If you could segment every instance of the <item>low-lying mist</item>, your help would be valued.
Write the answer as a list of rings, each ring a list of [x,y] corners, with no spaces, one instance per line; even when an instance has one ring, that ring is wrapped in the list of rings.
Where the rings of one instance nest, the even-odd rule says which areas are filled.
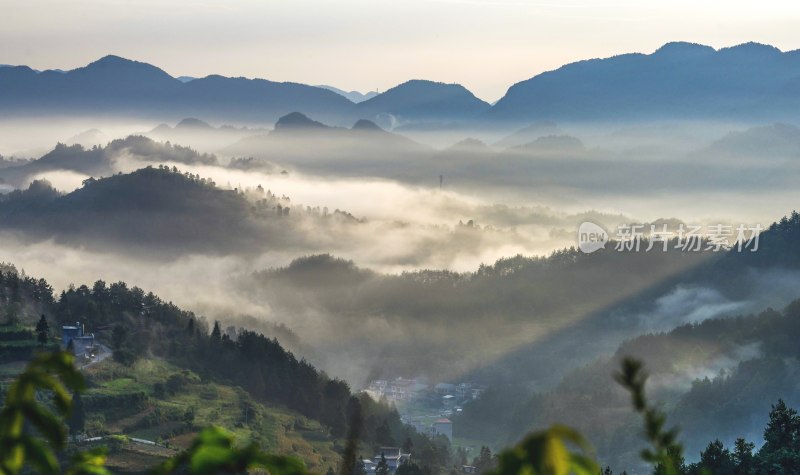
[[[244,315],[282,324],[295,331],[317,364],[360,387],[370,375],[403,376],[501,378],[525,355],[550,348],[560,355],[575,342],[573,336],[608,331],[608,338],[599,337],[579,356],[565,359],[564,370],[609,349],[634,332],[666,330],[675,325],[745,310],[750,304],[709,286],[680,286],[680,277],[712,257],[701,253],[678,259],[655,253],[637,258],[594,259],[568,252],[540,262],[536,258],[575,245],[578,226],[587,220],[603,226],[611,234],[623,222],[766,225],[793,208],[792,184],[799,170],[792,156],[800,156],[800,132],[791,126],[768,126],[725,135],[728,124],[644,124],[623,127],[538,124],[505,136],[496,132],[446,147],[422,144],[364,122],[350,129],[324,127],[297,116],[274,127],[215,127],[189,120],[174,127],[122,123],[60,141],[85,145],[57,148],[38,161],[0,169],[7,188],[25,188],[37,180],[46,180],[62,193],[79,193],[97,185],[92,180],[151,167],[166,167],[211,190],[230,190],[225,198],[260,215],[249,228],[205,227],[214,221],[180,214],[194,203],[176,196],[138,213],[105,215],[95,207],[71,220],[70,232],[38,223],[36,230],[4,227],[0,257],[61,287],[101,279],[138,285],[210,318],[232,323]],[[310,279],[288,280],[299,257],[329,254],[353,263],[333,273],[335,285]],[[781,137],[781,152],[760,160],[758,146],[743,154],[741,143],[757,143],[765,137]],[[158,217],[176,228],[193,222],[182,234],[150,235],[146,231]],[[31,129],[3,147],[35,149],[35,124],[24,124]],[[759,303],[784,301],[792,289],[766,291]],[[79,198],[59,202],[55,215],[70,212]],[[157,141],[135,137],[106,143],[131,131],[143,132]],[[40,145],[67,131],[63,128],[40,136]],[[113,228],[87,225],[80,220],[112,222]],[[224,218],[231,210],[215,205],[211,208]],[[312,272],[330,272],[327,262]],[[753,286],[772,277],[752,277]],[[602,316],[615,315],[613,326]],[[530,367],[532,381],[540,372]],[[283,210],[276,220],[276,202]]]

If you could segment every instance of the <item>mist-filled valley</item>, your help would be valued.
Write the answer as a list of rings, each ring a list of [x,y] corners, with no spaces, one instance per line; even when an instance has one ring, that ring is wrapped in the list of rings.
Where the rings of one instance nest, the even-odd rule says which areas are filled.
[[[689,43],[670,43],[649,54],[630,54],[573,63],[512,85],[498,102],[485,102],[461,85],[411,79],[381,93],[365,94],[303,84],[218,76],[176,78],[155,66],[111,55],[69,72],[0,65],[0,318],[0,374],[7,383],[37,351],[31,336],[46,333],[37,352],[66,341],[72,330],[93,341],[80,368],[88,380],[86,422],[73,442],[121,435],[151,442],[165,452],[145,454],[157,461],[178,453],[206,423],[221,425],[260,447],[301,458],[315,472],[389,475],[366,463],[378,449],[409,451],[418,473],[492,474],[503,460],[490,457],[532,432],[563,423],[581,432],[596,450],[597,461],[619,472],[649,473],[639,419],[611,375],[631,356],[649,371],[648,394],[680,430],[687,475],[704,467],[700,453],[715,439],[732,448],[743,437],[760,453],[771,408],[780,399],[793,408],[800,405],[796,340],[800,335],[800,230],[796,184],[800,176],[800,127],[793,88],[800,76],[798,54],[755,43],[717,49]],[[111,452],[114,471],[138,473],[140,466],[126,460],[130,447]],[[221,406],[207,414],[190,396],[200,391]],[[52,330],[32,330],[41,316]]]

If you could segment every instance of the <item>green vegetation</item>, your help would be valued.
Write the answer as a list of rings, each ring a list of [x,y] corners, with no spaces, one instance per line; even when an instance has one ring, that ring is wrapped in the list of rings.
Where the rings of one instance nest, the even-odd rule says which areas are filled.
[[[60,467],[53,450],[63,449],[66,436],[64,426],[58,417],[36,402],[36,391],[52,392],[55,406],[62,416],[68,415],[73,408],[68,390],[81,391],[84,386],[83,376],[73,368],[73,357],[66,353],[43,353],[33,361],[12,385],[5,398],[5,404],[0,416],[0,446],[4,454],[0,462],[0,474],[13,475],[20,473],[27,464],[32,464],[44,473],[57,473]],[[164,462],[151,471],[155,474],[191,473],[195,474],[238,473],[257,467],[264,468],[274,475],[290,475],[306,473],[305,467],[298,459],[266,454],[254,442],[242,447],[237,447],[232,436],[218,428],[207,428],[202,430],[186,450]],[[500,459],[500,473],[522,473],[527,472],[542,473],[587,475],[596,472],[594,462],[584,455],[570,452],[563,443],[562,438],[583,445],[582,437],[566,428],[554,428],[544,433],[534,435],[518,447],[504,453]],[[64,472],[69,473],[84,473],[105,474],[106,450],[101,448],[74,454]],[[26,431],[26,421],[33,425],[51,447]],[[390,471],[383,455],[375,473],[385,475]],[[125,438],[112,439],[124,443]],[[341,473],[352,473],[350,468]]]
[[[630,358],[625,358],[622,362],[622,369],[614,375],[617,382],[630,392],[634,410],[641,415],[644,421],[645,437],[652,448],[644,449],[641,454],[644,460],[656,465],[656,474],[676,475],[682,466],[683,462],[681,455],[683,448],[677,441],[678,430],[676,428],[665,430],[666,415],[656,407],[648,405],[645,393],[645,385],[647,378],[641,362]]]
[[[42,473],[92,474],[105,475],[108,449],[103,447],[73,453],[65,464],[56,456],[65,448],[66,434],[64,420],[75,408],[75,398],[70,396],[70,391],[78,393],[85,388],[83,375],[74,368],[72,355],[65,353],[41,353],[21,373],[4,396],[4,404],[0,417],[0,475],[17,475],[30,464]],[[773,406],[764,435],[766,443],[756,454],[752,453],[754,446],[740,439],[732,453],[717,440],[710,443],[698,463],[687,466],[683,460],[681,445],[677,441],[677,429],[665,430],[665,413],[648,403],[644,393],[647,376],[640,361],[625,359],[615,378],[631,395],[634,410],[643,416],[646,438],[653,448],[642,451],[642,458],[655,466],[654,475],[765,475],[794,473],[800,461],[800,416],[781,401]],[[522,442],[500,454],[495,468],[489,469],[490,452],[485,447],[478,462],[481,472],[491,475],[572,475],[613,474],[609,468],[601,471],[594,459],[593,449],[579,433],[569,428],[556,425],[544,431],[527,436]],[[300,475],[308,471],[298,458],[267,454],[255,442],[238,446],[233,435],[213,426],[201,430],[185,450],[163,462],[150,471],[154,474],[188,473],[193,474],[238,473],[261,467],[274,475]],[[37,393],[51,394],[56,413],[38,401]],[[424,474],[415,463],[409,463],[400,470],[401,475]],[[363,472],[363,463],[353,461],[342,474]],[[376,474],[385,475],[390,471],[383,455],[376,468]],[[108,445],[128,443],[133,440],[123,436],[111,436]],[[334,473],[330,466],[326,473]]]
[[[60,468],[54,450],[64,449],[67,434],[64,425],[58,416],[64,417],[70,414],[72,399],[69,391],[81,391],[84,386],[83,378],[73,365],[73,356],[63,353],[43,353],[35,358],[12,384],[4,396],[4,406],[0,415],[0,474],[11,475],[21,472],[26,463],[32,463],[42,474],[58,473]],[[68,472],[84,473],[83,466],[102,465],[104,459],[100,454],[94,453],[78,458]],[[45,391],[52,394],[52,402],[58,414],[53,414],[48,408],[38,402],[36,396],[38,391]],[[41,437],[37,437],[26,427],[29,423]],[[106,473],[99,469],[97,473]]]
[[[54,350],[58,347],[57,343],[49,338],[49,329],[41,326],[41,320],[36,328],[18,322],[19,314],[17,314],[5,324],[0,324],[0,378],[10,368],[14,367],[15,362],[28,360],[33,357],[35,348]],[[12,371],[11,375],[17,374]]]
[[[248,253],[263,249],[265,238],[272,249],[291,247],[310,240],[300,222],[309,221],[333,231],[342,223],[359,223],[353,216],[338,210],[329,214],[320,215],[319,209],[293,207],[289,197],[276,195],[260,186],[253,189],[222,189],[211,179],[160,164],[149,165],[129,173],[98,172],[97,168],[88,166],[87,174],[106,178],[86,178],[82,187],[63,195],[47,181],[33,177],[25,189],[20,188],[0,196],[0,228],[24,233],[30,240],[54,238],[68,243],[84,245],[91,243],[94,248],[118,251],[136,249],[149,253],[169,252],[176,254],[202,252],[214,255],[226,253]],[[184,154],[178,147],[156,143],[149,139],[133,136],[123,140],[116,140],[107,146],[110,154],[118,153],[120,148],[131,147],[146,156],[146,149],[152,147],[159,162],[171,160],[169,154],[161,154],[158,150],[168,150]],[[107,160],[102,150],[74,150],[60,146],[53,151],[53,159],[58,161],[63,153],[75,152],[73,159],[79,162],[92,159]],[[131,231],[130,222],[147,223]],[[38,160],[39,166],[52,167]]]
[[[623,342],[613,356],[601,358],[590,364],[572,371],[552,390],[530,395],[521,390],[504,392],[497,388],[487,390],[480,399],[466,406],[462,415],[454,417],[458,435],[489,436],[510,443],[521,437],[529,430],[560,422],[579,429],[595,446],[601,459],[613,467],[634,468],[638,462],[636,427],[638,423],[628,412],[629,400],[623,392],[606,384],[607,379],[628,356],[646,362],[653,382],[653,396],[665,404],[662,409],[675,424],[684,429],[682,440],[690,454],[699,454],[710,440],[717,438],[732,447],[740,437],[755,438],[766,422],[771,403],[780,398],[793,405],[800,403],[800,393],[796,384],[798,352],[795,342],[800,336],[800,301],[794,301],[781,312],[769,309],[757,314],[706,320],[700,323],[683,325],[667,333],[648,334]]]
[[[45,315],[41,315],[41,319],[37,322],[36,329],[37,341],[43,349],[45,345],[46,345],[49,339],[49,331],[50,333],[49,325],[46,319]]]
[[[67,353],[42,353],[35,358],[13,383],[4,398],[4,406],[0,415],[0,475],[14,475],[23,472],[27,465],[33,465],[40,473],[51,474],[62,472],[72,475],[85,474],[105,475],[109,473],[105,468],[107,448],[103,447],[75,453],[64,467],[59,461],[55,453],[65,448],[66,432],[62,419],[74,409],[69,391],[81,391],[84,387],[83,376],[74,368],[72,355]],[[307,472],[304,465],[298,458],[270,455],[261,451],[255,443],[236,448],[232,436],[218,428],[210,427],[203,430],[185,451],[167,460],[153,469],[152,473],[162,475],[181,473],[201,474],[238,473],[254,468],[264,468],[274,475],[299,475]],[[57,415],[36,400],[39,392],[51,393]],[[111,441],[126,442],[125,437],[116,437]]]
[[[621,305],[600,314],[603,318],[598,325],[587,327],[599,334],[622,324],[634,329],[618,330],[623,335],[630,335],[605,349],[602,357],[578,363],[550,387],[539,389],[533,394],[524,381],[496,383],[454,418],[454,435],[482,441],[493,446],[511,444],[533,428],[545,428],[557,422],[564,423],[581,431],[596,446],[600,459],[614,467],[634,468],[640,463],[634,429],[638,422],[628,413],[628,399],[622,391],[604,384],[624,358],[629,356],[644,361],[653,377],[653,397],[664,404],[662,409],[676,425],[684,429],[682,442],[693,460],[706,448],[708,441],[717,438],[725,445],[732,448],[740,437],[755,440],[766,422],[771,403],[781,398],[794,407],[800,404],[800,389],[796,384],[800,354],[795,343],[800,336],[800,301],[793,301],[781,309],[768,308],[757,313],[736,315],[738,304],[755,309],[766,288],[752,277],[780,267],[779,281],[797,272],[800,243],[800,214],[792,213],[762,232],[759,253],[726,253],[682,276],[680,285],[669,282],[654,295],[678,299],[676,314],[699,322],[681,324],[670,330],[666,325],[656,331],[647,328],[659,305]],[[557,374],[557,367],[575,354],[574,341],[581,341],[581,351],[593,341],[594,333],[582,333],[580,325],[515,355],[506,361],[539,366],[539,372],[550,371]],[[692,299],[703,305],[703,296],[711,296],[711,301],[732,302],[733,308],[718,318],[688,317],[696,309],[694,305],[685,305],[685,300]],[[561,336],[566,344],[561,347],[551,344]],[[523,367],[518,371],[524,375],[530,374]],[[764,280],[773,286],[773,277]]]
[[[330,435],[329,429],[318,422],[298,414],[284,407],[259,403],[241,388],[202,380],[196,373],[179,368],[159,358],[138,359],[130,368],[109,360],[85,370],[90,388],[82,395],[88,410],[86,425],[88,436],[100,436],[110,433],[123,433],[136,438],[156,441],[170,448],[185,449],[201,428],[213,425],[225,427],[238,443],[252,442],[271,453],[291,453],[305,461],[310,469],[322,473],[327,468],[337,468],[340,456],[336,451],[337,443]],[[110,463],[122,465],[130,455],[129,451],[109,454]]]
[[[683,457],[683,447],[678,441],[678,428],[665,429],[666,415],[663,411],[649,404],[645,396],[645,383],[648,377],[640,361],[628,358],[622,361],[621,369],[614,377],[630,393],[634,409],[644,419],[644,434],[651,447],[642,451],[641,457],[655,466],[654,475],[783,475],[795,474],[800,466],[800,417],[795,409],[787,407],[783,400],[779,400],[770,410],[769,419],[763,433],[765,444],[754,454],[755,445],[742,438],[737,439],[732,453],[719,439],[710,442],[700,455],[698,463],[686,464]]]
[[[0,270],[0,297],[7,327],[0,335],[0,351],[13,362],[35,354],[44,325],[36,329],[37,320],[55,328],[80,320],[101,342],[113,348],[115,357],[85,369],[90,386],[80,397],[80,412],[70,424],[74,434],[122,436],[109,439],[111,463],[139,437],[162,444],[145,455],[164,459],[192,446],[192,440],[209,424],[223,424],[241,444],[252,444],[274,453],[300,455],[313,470],[325,471],[352,464],[360,456],[372,456],[376,446],[399,445],[408,439],[414,448],[415,463],[424,475],[440,473],[462,463],[467,457],[453,451],[445,438],[428,439],[402,424],[394,408],[352,392],[345,382],[328,376],[284,349],[274,337],[243,329],[226,330],[138,288],[119,282],[108,285],[104,282],[68,288],[55,298],[47,282],[28,277],[6,267]],[[599,447],[600,458],[614,466],[629,467],[636,454],[612,461],[605,457],[611,447],[635,448],[638,441],[635,420],[622,393],[607,386],[608,375],[628,355],[643,356],[656,377],[667,379],[686,373],[687,368],[729,357],[743,348],[757,348],[753,354],[736,360],[719,375],[686,382],[688,388],[681,393],[662,383],[656,386],[656,398],[668,403],[658,410],[638,403],[634,407],[646,417],[648,440],[654,445],[646,460],[678,473],[694,469],[686,466],[670,432],[664,432],[665,415],[685,429],[683,441],[704,444],[700,462],[724,472],[735,458],[734,467],[791,466],[795,454],[784,447],[794,436],[779,437],[778,448],[765,453],[750,446],[752,432],[736,434],[736,443],[729,436],[734,424],[715,426],[714,421],[748,420],[760,427],[770,401],[762,395],[786,392],[789,405],[795,404],[797,348],[794,343],[800,332],[800,301],[783,310],[681,326],[669,333],[647,335],[625,342],[613,358],[604,358],[567,376],[557,388],[506,408],[482,404],[503,391],[487,391],[485,398],[464,408],[465,420],[481,411],[502,423],[514,422],[510,432],[516,440],[532,427],[551,427],[559,421],[576,428]],[[564,271],[576,265],[569,250],[547,259],[497,264],[494,271],[481,270],[485,277],[417,274],[378,279],[344,261],[313,258],[297,261],[289,269],[271,272],[266,279],[305,280],[309,276],[334,287],[351,284],[339,280],[341,270],[367,282],[362,288],[399,285],[425,289],[431,282],[458,291],[492,288],[494,279],[523,279],[527,275]],[[799,217],[795,215],[773,227],[765,240],[787,249],[793,247]],[[781,402],[769,417],[782,415],[789,427],[797,417]],[[637,372],[628,367],[626,388],[635,392],[645,383],[632,377]],[[317,273],[317,259],[339,269],[332,274]],[[423,300],[404,302],[410,315]],[[718,269],[730,269],[728,256],[718,259]],[[428,296],[444,309],[447,302],[432,294]],[[2,368],[8,375],[19,365]],[[708,427],[727,433],[708,434]],[[695,275],[717,275],[707,269]],[[551,445],[553,436],[540,436]],[[48,334],[47,345],[56,345]]]
[[[370,399],[366,394],[353,394],[345,382],[330,378],[282,348],[276,339],[242,329],[235,333],[216,331],[209,334],[206,320],[122,282],[107,285],[102,280],[88,286],[70,287],[55,299],[47,282],[20,275],[11,267],[0,270],[0,297],[16,304],[15,323],[21,325],[29,354],[12,356],[15,363],[30,358],[38,345],[32,325],[46,315],[45,321],[56,328],[79,321],[104,344],[113,348],[114,357],[84,368],[89,387],[79,398],[80,413],[68,419],[78,446],[85,447],[82,436],[109,437],[108,464],[117,471],[138,471],[189,446],[205,426],[222,425],[241,444],[253,444],[265,450],[302,457],[312,470],[323,472],[341,466],[341,455],[345,447],[344,437],[357,425],[359,437],[354,442],[355,454],[373,456],[375,447],[410,438],[421,453],[420,464],[428,475],[451,465],[449,444],[442,438],[432,440],[403,425],[395,409]],[[1,367],[9,376],[20,370],[19,363]],[[135,437],[159,443],[154,446],[135,442]],[[15,350],[13,344],[0,347],[3,352]]]

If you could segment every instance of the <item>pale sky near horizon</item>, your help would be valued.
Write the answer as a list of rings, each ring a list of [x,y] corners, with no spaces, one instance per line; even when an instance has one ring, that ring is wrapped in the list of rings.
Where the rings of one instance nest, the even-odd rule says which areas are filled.
[[[330,85],[349,90],[384,90],[411,78],[461,83],[482,99],[495,102],[514,83],[572,61],[630,52],[650,53],[666,42],[680,40],[707,44],[717,48],[753,41],[775,45],[784,51],[800,49],[800,2],[778,1],[652,1],[616,0],[601,2],[588,0],[546,1],[499,0],[235,0],[219,1],[197,0],[0,0],[0,64],[26,64],[37,69],[80,67],[110,53],[156,65],[174,76],[217,74]]]

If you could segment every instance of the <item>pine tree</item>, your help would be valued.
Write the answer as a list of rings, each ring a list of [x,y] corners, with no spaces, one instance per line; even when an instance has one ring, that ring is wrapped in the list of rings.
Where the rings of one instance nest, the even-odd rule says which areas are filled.
[[[735,466],[734,471],[734,475],[748,475],[752,473],[754,469],[754,458],[753,451],[756,446],[752,443],[748,442],[743,438],[738,438],[735,442],[732,457]]]
[[[786,406],[783,400],[779,399],[777,404],[773,405],[769,415],[769,421],[764,433],[765,443],[758,452],[758,462],[764,473],[796,473],[795,469],[800,466],[800,452],[797,448],[800,441],[800,418],[795,410]]]
[[[716,474],[728,474],[733,472],[734,464],[732,457],[728,449],[724,447],[723,443],[718,438],[710,443],[701,454],[698,468],[707,470],[711,473]]]
[[[215,321],[213,329],[210,337],[212,342],[217,343],[221,342],[221,331],[220,326],[218,321]]]
[[[375,472],[376,475],[388,475],[389,473],[389,467],[386,459],[383,453],[382,452],[381,457],[381,458],[378,464],[376,465]]]
[[[367,474],[364,462],[362,458],[359,458],[353,467],[353,475],[365,475]]]
[[[483,473],[492,469],[494,465],[493,457],[490,449],[486,446],[482,446],[480,452],[479,456],[475,458],[473,464],[476,468],[478,473]]]
[[[770,452],[775,452],[785,447],[792,447],[800,435],[800,420],[796,410],[787,407],[783,400],[779,399],[777,404],[773,405],[769,415],[769,421],[765,430],[764,435],[765,443],[761,451]]]
[[[37,340],[43,349],[48,341],[49,325],[44,314],[42,314],[40,319],[36,326]]]

